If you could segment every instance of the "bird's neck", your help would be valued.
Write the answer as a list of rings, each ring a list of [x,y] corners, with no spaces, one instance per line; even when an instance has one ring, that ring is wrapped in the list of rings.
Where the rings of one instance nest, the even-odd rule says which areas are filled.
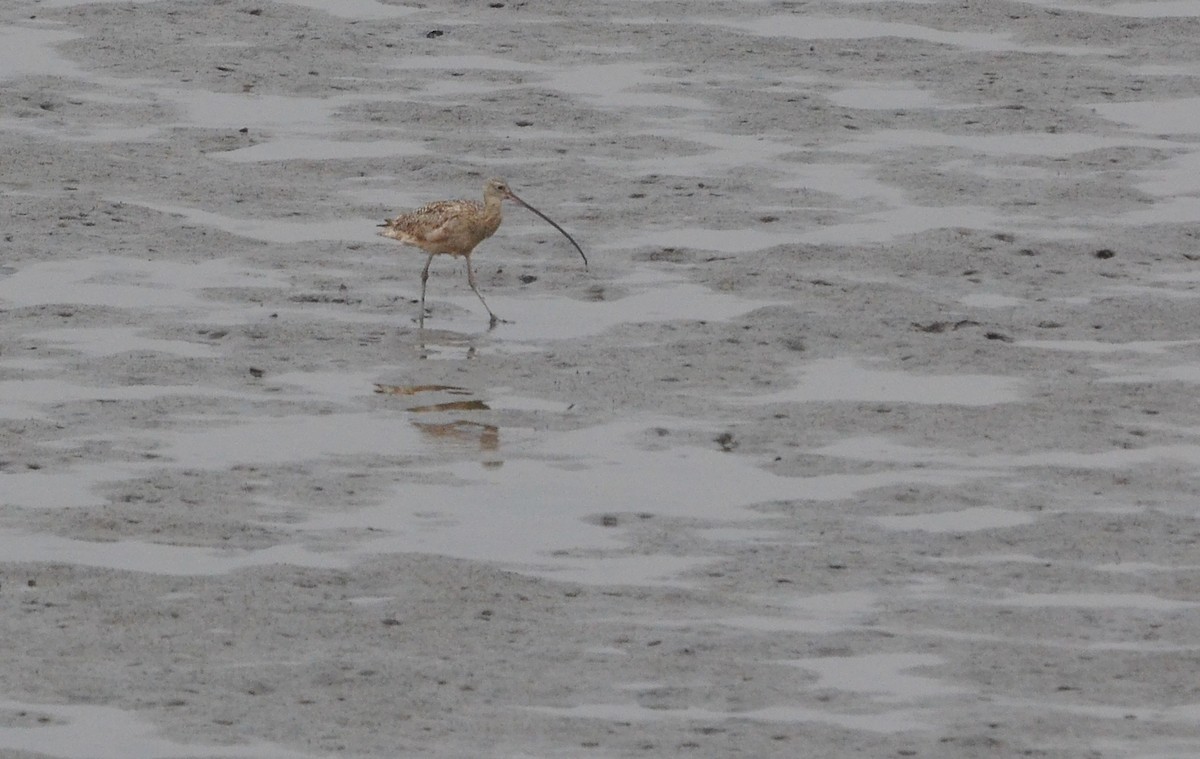
[[[494,220],[498,223],[502,216],[502,198],[494,196],[485,197],[484,206],[484,218],[489,221]]]

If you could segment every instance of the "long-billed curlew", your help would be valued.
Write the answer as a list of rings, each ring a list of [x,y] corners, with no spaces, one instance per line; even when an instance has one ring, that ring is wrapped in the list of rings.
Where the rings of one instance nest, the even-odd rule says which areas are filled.
[[[435,255],[442,254],[465,257],[469,284],[489,314],[491,327],[501,320],[490,309],[477,287],[470,256],[478,244],[496,232],[502,220],[502,200],[509,199],[532,211],[560,231],[579,252],[587,269],[587,259],[577,242],[561,227],[551,219],[516,196],[503,179],[493,178],[485,182],[483,203],[465,200],[436,201],[416,210],[385,221],[379,234],[422,249],[429,254],[421,275],[421,295],[419,325],[423,328],[425,312],[425,294],[430,265]]]

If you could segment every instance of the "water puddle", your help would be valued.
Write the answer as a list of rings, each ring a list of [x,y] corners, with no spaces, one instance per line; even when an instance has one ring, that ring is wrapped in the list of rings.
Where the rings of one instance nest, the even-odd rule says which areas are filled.
[[[872,201],[889,206],[901,206],[909,204],[906,193],[902,188],[884,183],[876,178],[877,166],[860,163],[841,163],[825,164],[813,163],[788,166],[788,178],[776,181],[775,186],[785,189],[803,189],[826,193],[850,200],[861,201]]]
[[[212,154],[216,157],[237,163],[303,160],[313,161],[318,160],[407,157],[421,155],[428,151],[420,142],[401,140],[369,140],[355,141],[330,138],[304,137],[282,137],[248,147]]]
[[[968,455],[952,451],[904,445],[881,437],[857,437],[843,440],[833,444],[810,450],[812,454],[859,461],[959,468],[973,468],[978,472],[1023,468],[1052,467],[1086,470],[1117,470],[1170,461],[1191,465],[1200,465],[1200,445],[1178,444],[1151,446],[1144,448],[1120,448],[1090,452],[1079,452],[1057,449],[1018,454],[990,454]]]
[[[346,567],[350,563],[346,558],[330,552],[318,552],[299,545],[281,545],[263,549],[242,551],[153,543],[131,540],[107,541],[91,541],[71,539],[42,533],[27,533],[14,530],[0,530],[0,551],[8,562],[56,563],[171,576],[203,576],[224,574],[243,569],[281,564],[315,568],[338,569]]]
[[[673,139],[698,145],[703,149],[675,156],[666,152],[651,158],[643,158],[621,161],[632,174],[640,177],[645,174],[669,174],[683,176],[722,176],[730,172],[757,166],[777,170],[781,165],[780,157],[803,150],[802,144],[782,142],[755,135],[738,135],[707,131],[690,125],[680,128],[678,121],[661,129],[639,133],[645,137]]]
[[[854,221],[830,224],[796,236],[795,241],[810,244],[863,244],[887,242],[905,236],[914,235],[933,230],[951,228],[966,228],[990,231],[1012,229],[1015,225],[1036,223],[1037,219],[1019,217],[983,206],[925,206],[907,205],[902,207],[858,215]]]
[[[916,699],[942,698],[961,695],[970,691],[962,687],[950,685],[938,679],[910,674],[908,670],[924,667],[934,667],[945,663],[941,657],[929,654],[892,653],[838,657],[834,656],[786,661],[782,663],[816,673],[819,679],[814,688],[838,690],[871,695],[875,701],[909,703]]]
[[[697,111],[708,111],[712,106],[703,99],[660,92],[638,90],[658,83],[670,85],[676,83],[674,79],[654,76],[650,72],[660,67],[658,63],[614,63],[586,65],[563,71],[550,73],[549,79],[544,85],[586,101],[594,107],[615,109],[668,107]]]
[[[880,82],[845,88],[825,95],[830,102],[841,107],[871,110],[879,109],[888,110],[902,110],[945,107],[944,101],[929,91],[923,90],[907,82]]]
[[[1024,303],[1024,299],[995,293],[976,293],[963,296],[959,302],[968,307],[989,309],[996,308],[1006,308],[1019,306]]]
[[[127,385],[93,386],[80,385],[63,380],[41,378],[25,380],[0,380],[0,419],[30,419],[44,416],[42,408],[76,402],[91,402],[98,403],[127,400],[145,400],[176,396],[214,396],[236,400],[257,400],[261,397],[253,394],[195,385]]]
[[[1091,568],[1097,571],[1131,575],[1170,574],[1194,573],[1200,571],[1200,564],[1174,564],[1168,565],[1149,562],[1122,561],[1114,564],[1103,564],[1093,565]]]
[[[1142,593],[1009,593],[1000,598],[981,600],[992,605],[1009,606],[1028,608],[1072,608],[1108,611],[1115,609],[1134,609],[1157,612],[1173,612],[1200,608],[1200,602],[1175,600]]]
[[[59,469],[52,470],[8,471],[0,472],[0,504],[19,508],[36,509],[80,508],[106,505],[107,499],[96,494],[97,485],[120,477],[111,465],[84,465],[65,470]],[[7,418],[1,409],[0,418]]]
[[[938,533],[956,533],[1009,528],[1032,523],[1037,520],[1034,515],[992,507],[974,507],[957,511],[908,515],[875,517],[873,521],[888,529],[898,531],[907,531],[911,530]]]
[[[882,402],[979,406],[1018,402],[1024,398],[1024,382],[1017,378],[979,374],[923,375],[897,371],[873,369],[865,365],[866,361],[852,358],[832,358],[808,362],[796,370],[799,382],[795,387],[780,392],[737,398],[734,402],[756,404],[848,401],[859,402]]]
[[[803,40],[830,40],[883,38],[890,37],[951,46],[974,52],[1017,52],[1083,56],[1102,56],[1119,53],[1113,49],[1088,46],[1073,47],[1026,44],[1014,40],[1011,34],[945,31],[917,24],[837,17],[819,17],[808,14],[788,14],[743,20],[735,19],[697,19],[697,22],[732,28],[762,36],[779,37],[790,37]]]
[[[280,130],[290,133],[301,131],[327,132],[338,127],[332,117],[332,110],[346,102],[346,97],[324,98],[251,93],[230,93],[193,89],[153,88],[154,96],[176,103],[183,111],[186,118],[180,125],[210,129],[235,129],[246,128],[256,132],[271,132]]]
[[[657,628],[665,627],[689,629],[715,627],[733,628],[758,633],[796,633],[808,635],[831,635],[862,628],[867,617],[877,612],[880,599],[876,594],[863,591],[846,592],[811,595],[784,601],[775,596],[758,599],[764,606],[776,608],[780,613],[774,616],[761,615],[688,617],[667,619],[653,618],[634,620],[624,619],[623,623],[635,623]]]
[[[525,707],[528,711],[562,717],[592,719],[622,723],[638,723],[676,720],[709,724],[734,721],[830,724],[848,730],[890,734],[900,732],[931,729],[931,725],[922,720],[925,716],[915,710],[899,710],[868,714],[855,714],[818,710],[796,705],[770,706],[758,709],[742,711],[717,711],[693,707],[679,709],[653,708],[634,703],[615,704],[606,703],[559,707]]]
[[[395,5],[373,0],[277,0],[279,4],[301,7],[319,11],[342,18],[354,20],[387,20],[410,15],[419,12],[417,8],[401,5]],[[156,2],[159,0],[41,0],[40,7],[47,8],[65,8],[102,3],[114,4],[123,2],[136,3]]]
[[[0,304],[12,308],[57,304],[71,304],[130,309],[161,309],[175,311],[194,308],[211,309],[211,303],[201,293],[205,288],[288,287],[284,273],[249,268],[236,259],[218,259],[189,263],[104,256],[35,263],[23,267],[11,276],[0,279]]]
[[[375,0],[278,0],[281,4],[302,7],[323,12],[341,18],[366,21],[388,20],[408,16],[419,12],[419,8],[403,5],[386,3]]]
[[[0,700],[0,749],[26,755],[64,759],[129,759],[133,757],[154,757],[158,759],[200,759],[204,757],[254,759],[307,759],[313,755],[296,752],[278,744],[252,740],[243,745],[181,743],[161,736],[157,728],[130,712],[107,706],[47,704]]]
[[[399,58],[393,62],[392,67],[403,70],[415,70],[424,69],[442,71],[521,72],[542,71],[545,67],[541,65],[512,60],[508,58],[478,54],[411,56]]]
[[[367,242],[374,243],[379,241],[376,228],[378,221],[362,218],[341,218],[310,220],[304,217],[290,219],[254,218],[233,217],[198,209],[125,197],[122,202],[143,207],[161,213],[182,217],[185,223],[215,228],[233,235],[264,242],[289,244],[325,240]]]
[[[614,300],[580,300],[552,294],[523,295],[516,297],[487,293],[488,302],[496,313],[511,322],[496,326],[494,334],[505,341],[535,343],[576,338],[599,334],[624,324],[639,324],[682,320],[725,321],[767,306],[780,305],[775,301],[754,300],[712,290],[700,285],[678,281],[653,271],[646,271],[616,282],[637,290],[631,294]],[[487,330],[487,319],[476,297],[467,289],[466,294],[452,295],[431,292],[427,300],[433,315],[425,320],[427,328],[465,332],[482,332]],[[438,308],[438,300],[452,302],[456,308],[450,313]]]
[[[795,244],[800,237],[796,233],[784,232],[769,232],[754,228],[730,229],[684,228],[680,229],[640,232],[617,240],[613,245],[622,248],[663,247],[685,248],[726,253],[735,253],[755,251],[783,245]]]
[[[1107,119],[1133,127],[1136,131],[1152,135],[1175,134],[1200,134],[1200,97],[1192,97],[1167,100],[1139,101],[1112,103],[1098,103],[1088,106]]]
[[[607,582],[607,559],[590,559],[562,553],[622,549],[619,530],[584,521],[587,516],[617,512],[718,520],[754,518],[744,508],[760,501],[794,497],[803,490],[800,481],[771,476],[741,459],[713,450],[686,448],[650,452],[630,444],[628,438],[645,430],[644,424],[627,422],[553,435],[525,446],[520,458],[509,458],[502,469],[479,470],[473,462],[458,462],[436,467],[430,473],[453,484],[408,483],[379,506],[348,513],[316,517],[302,527],[314,531],[368,529],[387,533],[364,541],[355,551],[362,555],[383,552],[425,552],[478,560],[578,570],[590,563],[594,582]]]
[[[18,78],[24,76],[52,76],[86,78],[87,74],[73,62],[58,54],[55,46],[80,39],[82,35],[70,32],[26,26],[0,26],[0,80]]]
[[[569,411],[573,407],[573,403],[505,394],[511,391],[507,388],[498,388],[489,392],[496,394],[488,398],[488,404],[491,409],[502,411],[516,411],[562,413]]]
[[[1165,224],[1190,224],[1200,222],[1200,198],[1192,197],[1175,197],[1157,201],[1152,206],[1122,213],[1105,219],[1108,223],[1125,226],[1138,227]]]
[[[361,558],[377,553],[429,553],[504,564],[523,572],[590,583],[612,583],[618,567],[627,581],[645,584],[666,581],[680,584],[671,574],[704,563],[705,556],[627,557],[604,555],[626,547],[620,535],[646,518],[673,517],[720,522],[760,518],[750,507],[775,500],[841,500],[873,488],[913,482],[955,482],[975,475],[971,472],[916,468],[892,472],[788,478],[771,475],[741,458],[713,449],[686,447],[647,451],[630,442],[655,420],[609,424],[525,441],[509,449],[503,466],[480,469],[475,461],[461,461],[435,466],[418,481],[404,484],[379,505],[352,512],[317,516],[298,527],[313,532],[370,530],[352,552]],[[446,434],[467,436],[469,442],[483,446],[488,432],[484,426],[452,423]],[[589,518],[600,514],[617,515],[603,524]],[[679,420],[657,420],[659,426],[677,426]]]
[[[1092,340],[1026,340],[1015,342],[1016,346],[1045,350],[1101,354],[1122,353],[1129,353],[1147,355],[1159,355],[1168,354],[1175,348],[1200,344],[1198,340],[1112,342]]]
[[[244,417],[231,418],[228,425],[192,431],[168,431],[156,435],[161,445],[154,452],[182,466],[216,469],[225,469],[241,464],[287,464],[322,458],[340,460],[351,463],[366,456],[398,456],[419,453],[423,448],[421,436],[405,417],[363,412],[263,417],[239,424]],[[205,417],[201,422],[212,422]]]
[[[186,358],[207,358],[219,355],[217,348],[204,344],[182,340],[150,337],[144,335],[145,329],[129,327],[78,327],[48,330],[26,334],[26,339],[52,347],[65,349],[91,357],[110,356],[128,352],[147,353],[163,353]]]
[[[1130,372],[1128,365],[1114,364],[1099,364],[1093,367],[1102,371],[1111,372],[1113,376],[1101,378],[1098,382],[1109,384],[1149,384],[1176,383],[1195,384],[1200,383],[1200,363],[1187,364],[1147,368],[1137,372]]]
[[[24,122],[14,119],[0,118],[0,131],[21,132],[43,138],[52,134],[54,138],[62,141],[106,143],[117,142],[144,142],[162,139],[162,128],[155,126],[143,126],[129,127],[91,123],[84,125],[75,124],[65,129],[55,127],[52,131],[42,124]]]
[[[1200,151],[1194,151],[1171,157],[1157,164],[1155,169],[1142,170],[1137,174],[1143,179],[1135,185],[1138,190],[1167,199],[1178,201],[1193,199],[1188,197],[1200,192]]]
[[[1141,18],[1183,18],[1200,16],[1200,0],[1138,0],[1134,2],[1119,2],[1108,6],[1084,5],[1062,2],[1058,0],[1031,0],[1030,4],[1051,9],[1075,12]]]
[[[906,129],[886,129],[864,135],[831,148],[836,151],[856,155],[872,155],[884,152],[922,148],[955,148],[974,153],[995,156],[1010,156],[1031,155],[1060,158],[1080,153],[1125,146],[1169,149],[1178,147],[1177,143],[1164,139],[1101,136],[1083,133],[1055,133],[1035,132],[983,135],[958,135],[926,130]]]
[[[64,8],[77,7],[82,5],[101,4],[114,4],[127,1],[125,0],[40,0],[39,7],[48,8]],[[131,4],[138,4],[154,2],[158,2],[161,0],[126,0]]]

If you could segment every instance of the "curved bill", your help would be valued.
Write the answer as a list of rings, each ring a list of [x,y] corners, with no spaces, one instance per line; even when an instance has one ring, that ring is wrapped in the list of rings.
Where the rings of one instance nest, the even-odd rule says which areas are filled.
[[[531,211],[540,217],[556,229],[566,237],[581,255],[586,269],[588,266],[588,262],[586,256],[581,248],[574,238],[555,222],[547,216],[518,197],[509,190],[507,197]]]

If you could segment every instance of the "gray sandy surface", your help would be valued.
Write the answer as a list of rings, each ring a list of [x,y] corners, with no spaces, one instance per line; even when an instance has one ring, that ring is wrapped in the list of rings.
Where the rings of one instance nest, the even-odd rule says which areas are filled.
[[[1200,9],[1186,3],[850,2],[204,2],[0,3],[0,446],[0,755],[74,757],[1108,757],[1162,759],[1200,756],[1200,442],[1197,235],[1200,230]],[[572,232],[590,254],[589,271],[557,233],[517,207],[475,257],[482,290],[505,323],[491,332],[458,262],[435,261],[424,334],[414,324],[422,254],[374,235],[381,218],[439,197],[474,197],[493,174]]]

